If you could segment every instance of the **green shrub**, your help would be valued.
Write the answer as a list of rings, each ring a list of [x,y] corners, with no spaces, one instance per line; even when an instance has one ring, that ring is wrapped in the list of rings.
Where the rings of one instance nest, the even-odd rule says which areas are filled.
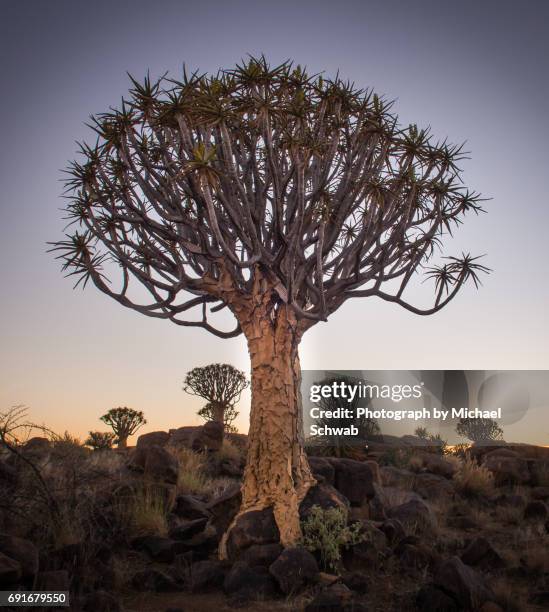
[[[325,510],[316,505],[311,508],[309,516],[302,523],[302,545],[309,551],[320,555],[321,564],[324,569],[338,570],[341,563],[341,552],[342,548],[359,543],[365,540],[365,535],[360,533],[360,526],[358,522],[348,527],[346,514],[341,508],[332,508]]]

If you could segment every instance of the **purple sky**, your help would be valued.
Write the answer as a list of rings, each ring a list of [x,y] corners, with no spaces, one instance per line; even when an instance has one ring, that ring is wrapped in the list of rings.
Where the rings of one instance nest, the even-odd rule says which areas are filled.
[[[63,278],[45,243],[62,235],[60,171],[75,154],[75,142],[90,133],[84,124],[90,115],[117,104],[129,85],[126,70],[137,76],[179,72],[182,62],[207,72],[232,65],[248,54],[264,53],[274,64],[288,58],[331,76],[339,68],[343,76],[397,100],[395,109],[404,124],[430,125],[434,134],[467,144],[473,158],[464,164],[466,184],[492,198],[486,215],[470,218],[446,252],[487,253],[486,263],[495,270],[479,293],[467,288],[448,308],[433,317],[421,318],[382,301],[366,300],[348,303],[325,324],[318,324],[302,344],[302,366],[311,369],[542,369],[549,368],[549,300],[547,234],[549,213],[545,143],[549,141],[547,102],[549,98],[549,2],[464,1],[259,2],[110,1],[3,1],[0,17],[2,146],[0,150],[0,271],[3,291],[0,306],[0,410],[20,402],[29,405],[33,419],[83,435],[89,429],[103,428],[97,417],[111,407],[122,404],[145,410],[151,431],[200,421],[194,414],[201,404],[181,392],[181,381],[187,369],[214,361],[226,361],[248,371],[247,351],[243,339],[224,341],[197,330],[182,329],[126,310],[94,289],[72,291],[72,282]],[[505,436],[549,444],[547,410],[524,420]],[[244,396],[238,426],[246,430],[249,398]],[[418,300],[431,297],[427,285],[418,289]]]

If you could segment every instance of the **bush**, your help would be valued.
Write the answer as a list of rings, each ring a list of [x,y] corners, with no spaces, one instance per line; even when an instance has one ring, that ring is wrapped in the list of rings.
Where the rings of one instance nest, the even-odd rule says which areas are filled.
[[[338,570],[341,562],[341,549],[365,540],[365,535],[360,533],[360,526],[358,522],[348,527],[346,514],[341,508],[332,508],[325,510],[316,505],[311,508],[309,516],[302,523],[302,545],[311,552],[319,554],[321,563],[324,569]]]
[[[486,467],[477,464],[475,460],[469,457],[465,457],[461,462],[457,472],[453,478],[457,491],[464,495],[469,496],[476,497],[485,495],[489,495],[492,491],[494,486],[494,481],[492,473]]]
[[[112,445],[115,439],[115,434],[110,432],[89,431],[89,435],[84,444],[96,450],[108,450],[112,448]]]

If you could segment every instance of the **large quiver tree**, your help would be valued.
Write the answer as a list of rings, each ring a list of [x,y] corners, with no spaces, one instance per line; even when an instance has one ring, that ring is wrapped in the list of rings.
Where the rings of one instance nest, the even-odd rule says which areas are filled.
[[[461,148],[434,142],[426,130],[400,127],[389,103],[338,78],[327,80],[287,63],[271,68],[263,58],[251,59],[240,66],[211,76],[194,74],[180,80],[136,81],[120,108],[94,117],[93,126],[99,137],[95,146],[82,145],[83,159],[70,166],[68,214],[81,228],[55,245],[67,271],[85,284],[89,280],[121,304],[152,317],[168,319],[179,325],[201,327],[223,338],[245,334],[251,359],[252,399],[248,455],[241,512],[273,506],[283,545],[293,544],[300,535],[298,505],[314,481],[302,445],[298,346],[304,333],[351,298],[377,296],[420,314],[433,314],[449,302],[469,278],[478,284],[478,271],[484,268],[471,256],[430,261],[444,232],[450,232],[466,212],[479,210],[479,196],[463,188],[456,163],[462,157]],[[409,304],[404,292],[416,272],[423,272],[434,281],[434,304],[424,308]],[[233,330],[220,329],[214,319],[221,310],[229,310],[237,321]]]

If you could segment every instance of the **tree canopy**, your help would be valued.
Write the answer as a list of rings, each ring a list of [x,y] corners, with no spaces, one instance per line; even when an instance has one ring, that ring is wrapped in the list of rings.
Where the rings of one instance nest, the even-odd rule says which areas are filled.
[[[53,245],[67,273],[85,285],[89,280],[124,306],[186,326],[198,326],[225,338],[242,333],[238,317],[234,329],[220,328],[212,316],[227,307],[236,315],[235,298],[249,293],[258,272],[269,280],[274,309],[287,304],[305,327],[325,319],[349,298],[376,296],[419,314],[432,314],[446,305],[469,278],[477,286],[480,273],[489,270],[470,254],[438,258],[441,237],[457,228],[466,213],[482,211],[480,195],[462,185],[459,162],[466,156],[462,147],[433,139],[428,129],[400,125],[391,102],[340,78],[312,74],[288,61],[273,67],[261,56],[213,75],[185,72],[180,79],[146,77],[142,83],[133,78],[129,96],[116,108],[91,118],[97,141],[80,146],[81,158],[71,164],[66,185],[68,219],[76,224],[75,231]],[[405,290],[417,272],[434,283],[434,302],[426,307],[412,305]]]

